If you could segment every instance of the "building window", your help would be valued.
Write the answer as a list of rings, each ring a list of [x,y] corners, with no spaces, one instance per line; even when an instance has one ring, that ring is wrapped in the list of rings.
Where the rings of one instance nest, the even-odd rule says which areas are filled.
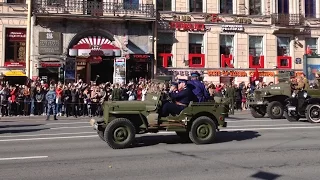
[[[230,67],[231,65],[231,61],[233,61],[232,54],[233,56],[234,44],[234,35],[220,35],[220,59],[221,57],[220,62],[221,62],[220,67]],[[227,63],[221,58],[231,58],[229,59],[228,59],[228,63]]]
[[[174,40],[174,34],[172,33],[158,33],[158,40],[159,38],[157,45],[157,67],[159,68],[164,67],[172,67],[172,48]]]
[[[26,29],[22,28],[8,28],[6,29],[5,50],[5,66],[6,64],[15,63],[25,63],[26,51]]]
[[[278,0],[278,14],[289,14],[289,0]]]
[[[220,13],[223,14],[233,14],[233,0],[220,0]]]
[[[204,47],[203,40],[203,34],[189,34],[189,66],[192,67],[204,67],[205,62],[203,48]]]
[[[290,38],[288,37],[278,37],[277,40],[277,55],[280,56],[290,56]],[[284,58],[282,59],[281,59],[279,63],[282,68],[282,66],[286,67],[289,66],[289,60],[285,58]]]
[[[305,0],[305,17],[315,18],[316,16],[316,0]]]
[[[123,0],[124,8],[125,9],[131,10],[135,10],[139,9],[139,0]]]
[[[7,3],[11,3],[22,4],[26,4],[26,0],[7,0]]]
[[[203,12],[203,8],[202,10],[203,5],[203,1],[201,0],[190,0],[190,12]]]
[[[156,1],[157,5],[156,3],[157,9],[159,11],[170,11],[172,10],[171,6],[172,6],[171,2],[172,4],[171,0],[158,0]]]
[[[249,36],[249,54],[253,57],[252,64],[253,65],[255,66],[260,65],[260,58],[263,54],[263,37],[261,36]]]
[[[313,55],[319,54],[318,53],[318,38],[306,38],[306,47],[305,45],[306,49],[306,54]]]
[[[250,0],[249,3],[249,11],[250,15],[259,15],[263,14],[261,12],[262,7],[261,4],[261,0]]]

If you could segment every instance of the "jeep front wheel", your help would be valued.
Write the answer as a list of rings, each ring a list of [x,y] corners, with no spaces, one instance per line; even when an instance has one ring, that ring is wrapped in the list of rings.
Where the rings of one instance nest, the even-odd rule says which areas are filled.
[[[306,117],[309,122],[314,123],[319,123],[320,121],[320,105],[318,104],[311,104],[307,106],[306,111]]]
[[[281,119],[283,116],[284,110],[283,106],[280,102],[276,101],[273,101],[269,103],[267,107],[267,110],[266,110],[269,117],[269,118],[274,119]]]
[[[214,121],[210,118],[205,116],[201,116],[194,120],[191,126],[190,133],[189,131],[189,136],[192,142],[196,144],[209,144],[214,142],[216,138],[216,125]]]
[[[107,143],[111,148],[116,149],[121,149],[129,147],[133,142],[135,138],[135,128],[132,122],[125,118],[117,118],[109,123],[106,127],[104,134],[104,138]]]
[[[262,109],[250,108],[251,114],[254,118],[260,118],[264,117],[266,113],[261,110]]]

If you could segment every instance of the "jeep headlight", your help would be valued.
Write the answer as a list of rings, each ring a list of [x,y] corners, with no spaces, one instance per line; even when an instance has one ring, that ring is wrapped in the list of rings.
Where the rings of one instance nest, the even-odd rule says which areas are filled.
[[[307,92],[304,92],[303,95],[304,98],[307,98],[307,94],[308,96]]]
[[[294,91],[292,94],[292,97],[295,97],[296,95],[296,93]]]

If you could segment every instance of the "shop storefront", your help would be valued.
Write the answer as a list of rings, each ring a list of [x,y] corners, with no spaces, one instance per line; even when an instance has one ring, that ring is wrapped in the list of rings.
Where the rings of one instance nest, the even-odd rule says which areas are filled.
[[[136,81],[140,79],[141,78],[147,79],[151,79],[153,74],[152,68],[153,70],[153,64],[154,58],[153,54],[130,54],[129,57],[126,62],[126,77],[127,81],[133,80]]]
[[[60,61],[46,61],[48,62],[42,61],[39,65],[39,78],[45,82],[47,83],[52,82],[58,82],[60,80],[59,77],[60,68],[62,68],[62,65]]]

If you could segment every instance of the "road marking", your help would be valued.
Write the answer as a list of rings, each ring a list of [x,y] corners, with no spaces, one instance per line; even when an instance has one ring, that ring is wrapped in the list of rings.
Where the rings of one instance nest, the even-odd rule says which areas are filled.
[[[227,122],[231,122],[229,123],[233,122],[237,123],[242,122],[272,122],[270,121],[275,122],[279,120],[266,120],[268,119],[264,120],[228,120],[227,118]]]
[[[320,129],[320,126],[309,126],[305,127],[282,127],[266,128],[243,128],[235,129],[231,129],[225,128],[227,129],[221,129],[221,131],[246,131],[261,130],[281,130],[296,129]]]
[[[97,135],[89,135],[87,136],[75,136],[59,137],[55,137],[41,138],[37,138],[21,139],[4,139],[0,140],[0,142],[6,142],[21,141],[30,141],[43,140],[47,140],[62,139],[71,139],[82,138],[86,138],[97,137]]]
[[[44,125],[62,125],[75,124],[89,124],[89,121],[85,121],[87,122],[75,122],[61,123],[50,123]]]
[[[72,135],[87,134],[96,134],[96,132],[94,131],[90,132],[86,132],[72,133],[64,133],[48,134],[38,134],[26,135],[22,135],[6,136],[0,136],[0,138],[4,138],[17,137],[29,137],[44,136],[52,136],[67,135]]]
[[[75,127],[62,127],[50,128],[48,128],[52,130],[57,129],[71,129],[80,128],[84,128],[93,127],[91,126],[77,126]]]
[[[310,124],[311,125],[309,125],[301,123],[302,124],[281,124],[265,125],[251,125],[235,126],[228,126],[228,128],[244,127],[265,127],[280,126],[307,126],[305,127],[311,126],[315,126]]]
[[[48,158],[48,156],[32,156],[28,157],[18,157],[4,158],[0,158],[0,161],[14,160],[18,160],[33,159]]]

